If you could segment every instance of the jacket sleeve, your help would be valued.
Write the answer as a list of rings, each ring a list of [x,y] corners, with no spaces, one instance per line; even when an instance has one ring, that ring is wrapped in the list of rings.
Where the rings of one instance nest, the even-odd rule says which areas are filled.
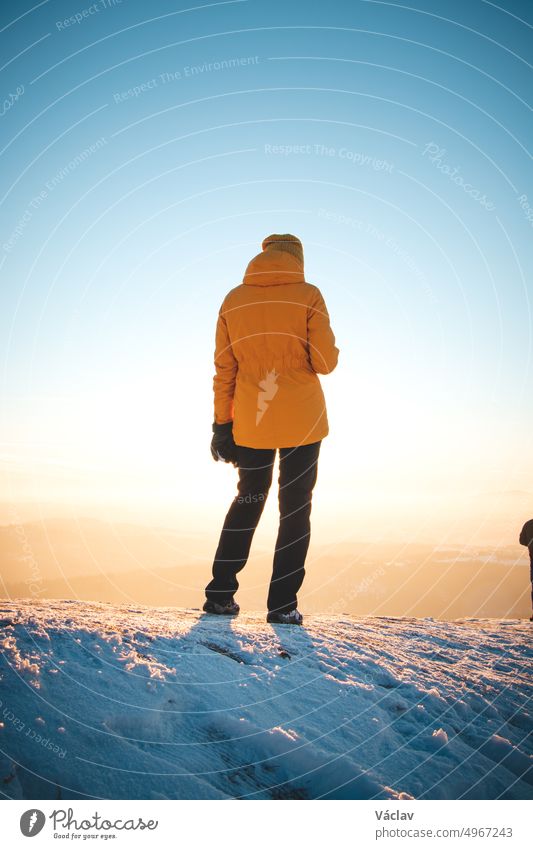
[[[233,403],[238,363],[233,352],[229,336],[226,319],[224,313],[225,301],[220,309],[217,321],[214,362],[216,371],[213,379],[214,401],[214,421],[219,424],[226,423],[233,420]]]
[[[528,520],[524,525],[520,533],[519,542],[521,545],[528,546],[533,542],[533,520]]]
[[[338,361],[339,350],[335,344],[335,337],[330,325],[329,315],[322,294],[318,288],[314,286],[315,292],[308,311],[307,330],[307,344],[310,363],[314,371],[319,374],[327,374],[334,370]]]

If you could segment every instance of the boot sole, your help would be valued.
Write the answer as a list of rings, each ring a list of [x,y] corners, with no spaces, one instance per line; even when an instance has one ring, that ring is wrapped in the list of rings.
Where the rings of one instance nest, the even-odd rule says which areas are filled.
[[[287,622],[282,620],[274,619],[270,619],[266,618],[268,619],[266,620],[268,624],[279,624],[295,626],[299,626],[303,625],[303,620],[299,622]]]
[[[210,615],[226,617],[229,616],[237,616],[239,615],[239,611],[235,612],[226,612],[220,613],[213,611],[203,611],[205,614]]]

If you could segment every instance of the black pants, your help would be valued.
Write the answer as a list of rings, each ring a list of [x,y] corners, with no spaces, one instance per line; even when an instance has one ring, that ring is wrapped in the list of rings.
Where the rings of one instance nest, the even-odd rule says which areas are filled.
[[[268,611],[289,612],[297,607],[297,593],[301,586],[305,575],[304,566],[310,539],[310,520],[312,493],[317,477],[317,467],[321,441],[307,445],[279,449],[279,498],[280,520],[267,603]],[[226,516],[212,568],[213,578],[206,588],[207,599],[221,603],[231,599],[238,588],[237,575],[247,562],[253,537],[263,511],[272,480],[276,449],[257,449],[238,446],[239,460],[238,492]]]

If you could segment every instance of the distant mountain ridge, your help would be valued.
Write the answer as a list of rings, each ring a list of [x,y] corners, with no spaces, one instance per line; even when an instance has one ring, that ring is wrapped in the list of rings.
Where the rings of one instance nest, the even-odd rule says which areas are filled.
[[[515,545],[498,546],[431,544],[390,540],[335,540],[331,545],[320,544],[318,533],[312,538],[303,595],[305,609],[319,613],[329,610],[357,615],[408,615],[453,618],[463,616],[529,617],[529,563],[526,550],[518,544],[518,529]],[[162,606],[194,607],[201,605],[204,587],[209,579],[214,550],[209,541],[172,530],[79,517],[0,526],[0,598],[67,598],[119,603],[138,603]],[[263,540],[254,540],[250,560],[240,577],[242,599],[247,608],[256,609],[265,602],[263,587],[267,586],[272,566],[272,548]]]

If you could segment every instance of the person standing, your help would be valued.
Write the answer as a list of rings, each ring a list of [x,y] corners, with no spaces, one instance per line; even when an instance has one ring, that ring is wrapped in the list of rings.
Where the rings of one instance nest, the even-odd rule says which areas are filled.
[[[262,251],[248,263],[242,284],[229,291],[220,308],[216,328],[212,457],[238,467],[237,493],[226,515],[212,567],[212,579],[205,588],[204,612],[225,615],[237,615],[240,609],[234,597],[238,587],[237,575],[247,562],[253,538],[271,486],[275,453],[279,451],[278,495],[280,519],[267,602],[267,622],[302,625],[303,617],[297,608],[297,594],[305,577],[305,561],[310,539],[310,514],[321,443],[329,431],[325,399],[318,375],[331,373],[337,365],[339,353],[321,290],[305,280],[302,242],[291,234],[272,234],[262,241]]]
[[[520,544],[528,547],[530,560],[530,572],[531,590],[532,610],[533,608],[533,519],[529,519],[524,525],[521,531],[519,539]],[[533,621],[533,613],[530,617],[530,621]]]

